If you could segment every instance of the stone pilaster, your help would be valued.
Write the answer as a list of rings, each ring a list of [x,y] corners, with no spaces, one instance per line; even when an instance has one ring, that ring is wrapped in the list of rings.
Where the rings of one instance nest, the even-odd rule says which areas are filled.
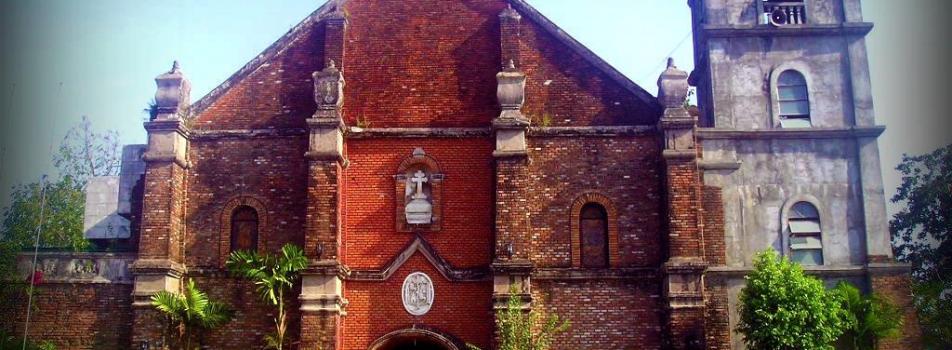
[[[529,171],[528,146],[526,136],[530,121],[520,112],[525,100],[526,75],[516,67],[519,60],[519,29],[521,16],[510,7],[500,13],[502,61],[504,69],[497,74],[497,98],[502,113],[492,122],[496,140],[494,155],[496,159],[495,258],[493,265],[493,278],[494,284],[493,301],[494,309],[498,310],[506,307],[512,298],[519,298],[521,308],[527,310],[531,308],[531,284],[530,275],[533,267],[530,254],[531,234],[529,230],[529,205],[524,199],[528,189]]]
[[[161,328],[157,327],[156,314],[149,302],[152,295],[160,291],[179,291],[181,284],[181,277],[185,273],[184,250],[186,194],[188,131],[183,119],[189,104],[190,85],[176,62],[171,71],[156,77],[157,89],[155,98],[158,112],[155,118],[144,125],[148,133],[148,146],[143,158],[146,163],[145,187],[138,258],[130,268],[135,276],[133,296],[134,318],[133,347],[147,341],[153,344],[160,341]]]
[[[341,319],[346,313],[347,302],[343,297],[343,282],[348,270],[341,262],[341,206],[340,187],[342,172],[346,163],[344,148],[344,133],[346,128],[342,116],[345,80],[333,57],[343,58],[343,31],[346,25],[342,13],[325,19],[328,31],[326,41],[340,40],[337,49],[325,47],[325,53],[329,58],[324,69],[313,74],[315,101],[318,107],[313,116],[307,122],[309,129],[309,149],[306,155],[308,163],[306,222],[304,247],[310,265],[302,275],[301,310],[301,348],[337,349],[341,346],[339,334]]]
[[[706,268],[703,249],[703,235],[700,215],[701,209],[700,176],[698,168],[698,151],[695,145],[696,119],[682,106],[688,94],[688,74],[674,66],[670,59],[668,66],[659,79],[659,101],[665,109],[658,128],[663,132],[664,142],[663,156],[665,167],[668,220],[668,261],[663,265],[664,287],[668,310],[668,330],[671,349],[703,349],[704,329],[704,299],[703,275]]]

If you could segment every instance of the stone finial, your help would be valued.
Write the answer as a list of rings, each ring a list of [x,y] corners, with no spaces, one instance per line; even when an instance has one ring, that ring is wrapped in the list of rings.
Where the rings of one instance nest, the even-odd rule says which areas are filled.
[[[499,15],[500,18],[508,19],[521,20],[521,15],[514,9],[513,9],[511,4],[510,4],[504,9],[503,9]]]
[[[185,113],[190,103],[190,83],[181,70],[180,65],[178,61],[174,61],[171,70],[156,77],[157,90],[155,96],[155,100],[157,111],[156,120],[171,120],[180,119]]]
[[[312,76],[314,84],[314,98],[319,110],[339,110],[343,104],[343,90],[345,85],[345,81],[342,72],[338,69],[334,60],[328,60],[324,69],[320,71],[314,72]]]
[[[515,67],[514,60],[509,60],[507,67],[497,74],[497,99],[502,109],[502,113],[500,119],[510,118],[511,119],[524,119],[520,111],[525,101],[525,97],[526,75]]]
[[[658,100],[665,108],[682,108],[687,97],[689,89],[688,78],[689,76],[687,72],[680,70],[676,67],[672,58],[668,58],[667,68],[660,76],[658,82],[659,91]]]

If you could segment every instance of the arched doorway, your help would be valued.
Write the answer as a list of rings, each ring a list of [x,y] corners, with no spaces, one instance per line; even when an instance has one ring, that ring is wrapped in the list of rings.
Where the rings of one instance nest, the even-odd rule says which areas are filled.
[[[370,346],[369,350],[461,350],[456,344],[446,336],[435,332],[423,329],[403,329],[388,334],[378,339]]]

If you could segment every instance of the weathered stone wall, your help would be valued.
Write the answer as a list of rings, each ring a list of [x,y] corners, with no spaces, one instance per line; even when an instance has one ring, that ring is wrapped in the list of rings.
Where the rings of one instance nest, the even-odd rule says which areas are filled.
[[[740,162],[740,169],[706,170],[704,177],[705,185],[722,187],[727,264],[733,266],[749,265],[755,253],[771,247],[779,252],[784,251],[782,238],[786,229],[783,223],[783,209],[792,202],[815,199],[821,222],[824,261],[825,265],[850,265],[863,264],[866,260],[866,251],[861,198],[856,190],[859,185],[855,143],[847,140],[814,139],[792,140],[703,140],[704,159],[728,160]]]

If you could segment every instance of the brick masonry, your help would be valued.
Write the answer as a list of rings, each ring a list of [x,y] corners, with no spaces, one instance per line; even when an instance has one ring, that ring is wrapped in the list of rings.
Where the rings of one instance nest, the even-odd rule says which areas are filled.
[[[543,314],[557,314],[572,322],[572,330],[557,339],[556,349],[690,349],[690,340],[712,349],[730,349],[728,287],[716,278],[704,282],[701,306],[673,310],[665,290],[664,264],[672,257],[696,259],[709,266],[727,265],[722,189],[704,185],[695,159],[662,158],[663,137],[656,126],[661,115],[654,101],[646,101],[528,12],[519,20],[499,19],[507,0],[350,0],[338,14],[313,15],[194,107],[188,124],[188,163],[150,162],[145,176],[141,221],[134,222],[139,257],[185,263],[187,274],[214,298],[226,302],[236,310],[235,322],[204,335],[204,346],[215,349],[254,347],[273,330],[274,309],[260,300],[249,283],[229,277],[222,267],[230,248],[230,211],[245,204],[259,213],[259,252],[276,252],[286,243],[302,245],[310,258],[342,264],[352,275],[343,274],[344,314],[299,311],[298,299],[291,297],[289,337],[308,348],[364,350],[389,333],[407,329],[429,329],[457,343],[469,342],[489,350],[494,332],[492,263],[517,261],[531,266],[532,306]],[[162,332],[153,309],[132,307],[131,285],[50,285],[47,296],[40,295],[36,335],[73,349],[134,347]],[[345,132],[344,159],[308,159],[307,119],[315,113],[312,74],[333,58],[345,76],[343,122],[372,132]],[[510,58],[527,77],[525,114],[530,120],[527,157],[495,158],[491,121],[499,115],[495,75]],[[417,232],[400,224],[402,187],[394,176],[416,148],[422,148],[444,175],[439,185],[439,225]],[[592,200],[609,208],[609,268],[579,268],[577,208]],[[413,317],[404,310],[399,293],[404,278],[414,271],[427,273],[435,284],[436,300],[429,314]],[[908,286],[902,276],[874,278],[871,285],[908,307]],[[400,255],[419,234],[444,266],[437,266],[417,251],[404,261]],[[888,349],[910,348],[917,336],[884,345]],[[446,269],[474,272],[469,279],[443,275]],[[47,312],[52,305],[62,306],[66,312]]]

